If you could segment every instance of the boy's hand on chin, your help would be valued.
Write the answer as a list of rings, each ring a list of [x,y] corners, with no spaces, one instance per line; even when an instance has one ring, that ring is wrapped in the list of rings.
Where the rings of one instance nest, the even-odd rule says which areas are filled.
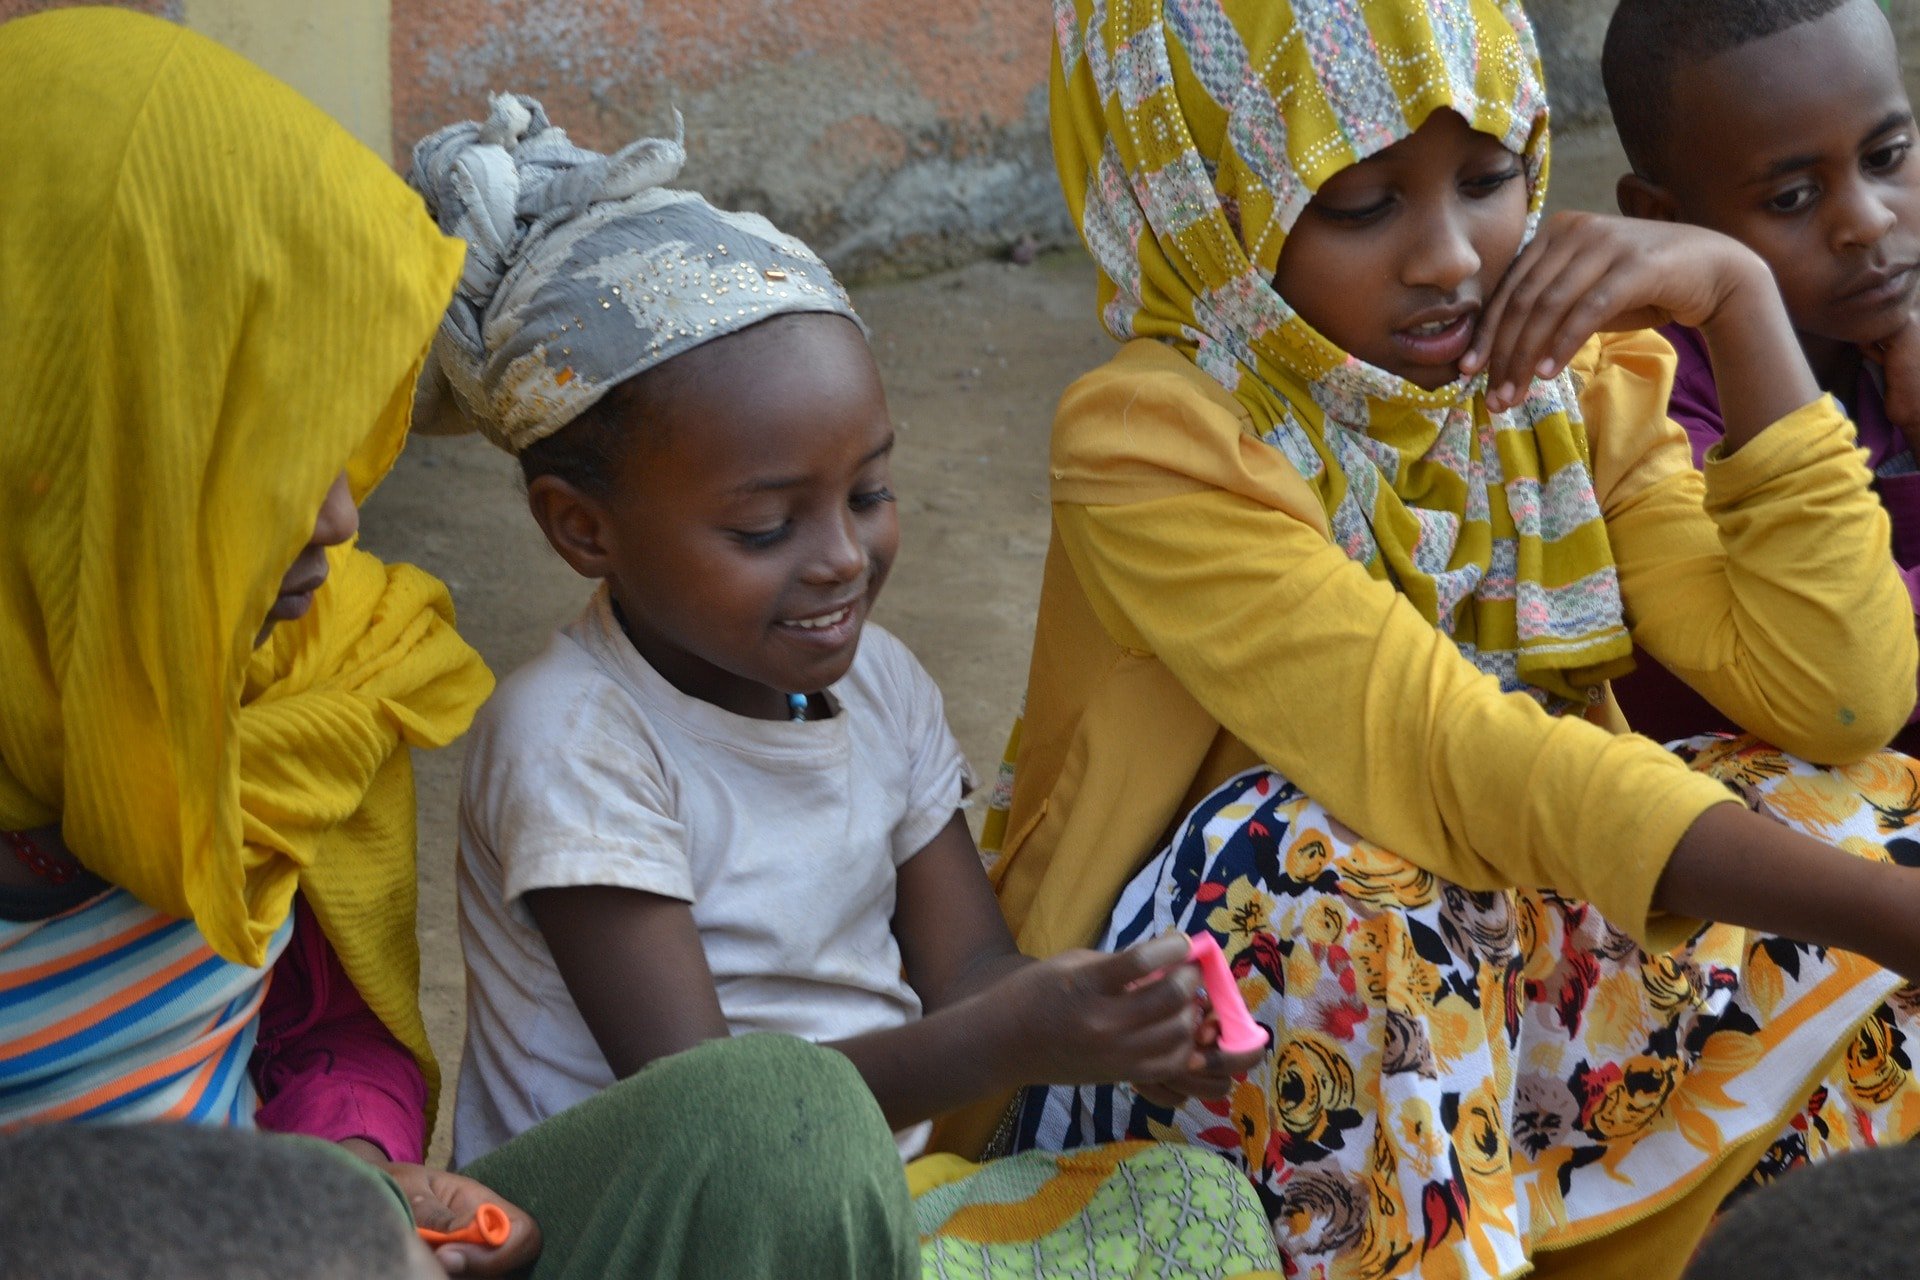
[[[1893,336],[1868,350],[1868,356],[1881,365],[1884,377],[1884,408],[1890,423],[1900,431],[1916,458],[1920,460],[1920,315],[1910,315],[1907,324]]]
[[[1820,392],[1790,323],[1773,275],[1756,253],[1728,237],[1694,225],[1561,212],[1550,217],[1508,271],[1483,311],[1480,327],[1459,368],[1466,375],[1487,371],[1487,408],[1500,413],[1523,401],[1535,379],[1556,377],[1594,333],[1644,328],[1675,322],[1700,330],[1707,343],[1723,410],[1722,456],[1730,455],[1771,424],[1818,399]]]

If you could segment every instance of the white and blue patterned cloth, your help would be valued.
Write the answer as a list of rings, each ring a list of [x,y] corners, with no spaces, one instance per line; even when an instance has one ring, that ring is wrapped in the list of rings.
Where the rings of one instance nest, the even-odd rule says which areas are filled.
[[[120,889],[110,889],[50,918],[27,921],[0,920],[0,1132],[30,1123],[125,1123],[164,1121],[251,1127],[258,1100],[248,1071],[268,974],[293,932],[291,914],[272,935],[263,967],[246,967],[216,956],[192,921],[167,917]]]

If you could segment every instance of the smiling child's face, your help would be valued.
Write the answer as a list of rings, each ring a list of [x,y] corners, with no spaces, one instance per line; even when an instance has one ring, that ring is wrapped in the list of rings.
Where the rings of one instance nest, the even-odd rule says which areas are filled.
[[[1675,74],[1662,181],[1680,219],[1719,230],[1753,248],[1772,268],[1795,327],[1804,335],[1862,346],[1884,340],[1907,322],[1920,280],[1920,168],[1914,161],[1915,122],[1890,29],[1873,0],[1853,0],[1825,16],[1743,45]]]
[[[1440,109],[1405,139],[1329,178],[1301,214],[1284,244],[1274,282],[1277,292],[1318,332],[1351,355],[1432,391],[1456,379],[1483,306],[1522,247],[1530,200],[1521,159],[1493,136],[1476,131],[1456,112]]]
[[[870,350],[854,323],[833,314],[779,316],[675,358],[670,376],[631,402],[645,417],[626,426],[635,442],[622,459],[610,497],[597,503],[607,578],[632,640],[649,663],[681,691],[741,715],[785,719],[787,693],[816,693],[845,675],[853,660],[862,629],[898,549],[898,527],[889,474],[894,432]]]

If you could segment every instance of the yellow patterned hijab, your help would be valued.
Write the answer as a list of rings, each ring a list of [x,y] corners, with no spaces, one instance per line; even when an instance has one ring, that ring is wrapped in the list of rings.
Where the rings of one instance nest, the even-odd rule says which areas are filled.
[[[391,465],[405,437],[412,382],[459,272],[462,254],[387,166],[291,90],[215,44],[170,24],[104,8],[44,13],[0,28],[0,583],[0,829],[55,824],[85,866],[167,914],[192,918],[221,956],[255,966],[301,886],[368,1004],[426,1061],[415,992],[413,796],[405,745],[441,745],[463,730],[491,686],[484,664],[455,634],[444,588],[425,574],[340,548],[309,616],[253,644],[282,577],[310,536],[325,490],[344,468],[361,497]]]
[[[1488,0],[1057,0],[1051,112],[1055,154],[1068,204],[1100,271],[1100,318],[1116,339],[1152,338],[1172,345],[1240,399],[1265,441],[1283,452],[1321,496],[1336,542],[1376,577],[1390,581],[1485,671],[1557,708],[1584,703],[1631,663],[1616,574],[1594,491],[1571,377],[1538,383],[1514,411],[1489,416],[1480,378],[1428,392],[1341,351],[1297,316],[1271,285],[1286,236],[1301,210],[1328,177],[1410,135],[1435,109],[1450,108],[1524,157],[1536,222],[1544,197],[1548,150],[1547,105],[1533,33],[1517,3]]]

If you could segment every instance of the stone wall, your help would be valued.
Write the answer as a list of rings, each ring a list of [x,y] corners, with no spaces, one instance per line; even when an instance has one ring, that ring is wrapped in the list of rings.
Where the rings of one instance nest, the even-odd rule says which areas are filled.
[[[313,97],[376,149],[403,159],[414,141],[438,124],[483,113],[487,91],[512,89],[533,94],[582,142],[603,147],[671,129],[676,109],[684,119],[691,160],[684,179],[723,203],[760,210],[814,244],[839,268],[855,276],[924,270],[1000,253],[1027,239],[1043,246],[1072,240],[1052,171],[1046,133],[1046,75],[1053,42],[1049,0],[127,0],[132,6],[185,22],[234,46]],[[1597,58],[1613,0],[1531,0],[1562,128],[1605,121]],[[1920,0],[1889,0],[1912,66],[1920,66]],[[48,0],[0,0],[0,19],[47,6]]]
[[[1051,28],[1045,0],[686,0],[642,5],[626,0],[392,0],[393,136],[397,155],[449,115],[481,112],[487,89],[513,88],[543,99],[553,119],[588,144],[604,147],[671,129],[674,110],[684,116],[690,160],[686,180],[723,203],[756,208],[811,243],[837,266],[858,274],[946,265],[1002,250],[1024,235],[1063,239],[1068,231],[1055,188],[1046,140],[1045,83]]]
[[[1563,127],[1578,126],[1606,120],[1607,110],[1599,73],[1599,60],[1607,24],[1616,0],[1529,0],[1526,7],[1536,26],[1556,123]]]

